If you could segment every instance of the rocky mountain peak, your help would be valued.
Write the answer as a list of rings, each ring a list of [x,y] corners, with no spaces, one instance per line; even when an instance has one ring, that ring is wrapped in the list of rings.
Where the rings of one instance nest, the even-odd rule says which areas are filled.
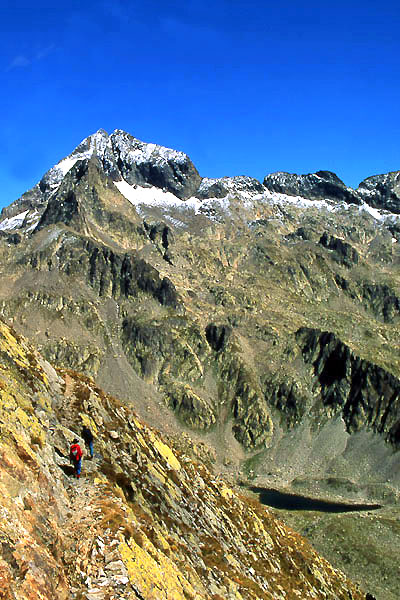
[[[320,171],[313,173],[300,175],[292,173],[282,172],[277,172],[270,174],[265,177],[263,182],[265,187],[270,191],[293,196],[297,196],[313,200],[318,199],[324,199],[355,204],[360,204],[361,200],[356,191],[346,186],[335,173],[328,171]]]
[[[96,158],[105,177],[117,184],[118,189],[127,200],[136,206],[143,204],[148,206],[152,203],[175,206],[190,199],[188,204],[194,211],[209,215],[218,213],[223,219],[226,214],[230,199],[235,198],[245,203],[254,198],[256,202],[287,201],[290,197],[315,201],[328,201],[331,205],[340,203],[370,206],[396,213],[400,212],[399,172],[368,178],[355,190],[345,185],[334,172],[321,170],[314,173],[300,175],[286,172],[278,172],[267,175],[262,183],[253,177],[241,176],[215,178],[201,177],[188,155],[183,152],[152,143],[143,142],[122,129],[116,129],[110,134],[102,128],[81,141],[75,149],[46,172],[36,185],[7,207],[2,210],[3,221],[0,220],[0,230],[20,229],[27,233],[33,232],[50,200],[56,202],[63,182],[78,161],[85,161]],[[381,214],[374,212],[378,219]]]
[[[98,129],[95,133],[90,135],[83,140],[78,145],[71,154],[70,156],[78,155],[84,153],[95,154],[99,156],[103,156],[109,139],[109,134],[103,129]]]
[[[110,137],[113,155],[121,177],[130,185],[149,185],[160,188],[172,193],[181,199],[188,198],[194,194],[200,184],[201,178],[189,157],[184,153],[155,144],[142,142],[124,131],[115,130]]]
[[[400,213],[400,171],[395,171],[384,174],[372,176],[367,178],[361,182],[357,190],[365,202],[374,208],[383,209],[398,214]]]
[[[246,176],[235,176],[233,177],[211,178],[203,178],[199,187],[196,193],[196,197],[203,199],[212,198],[223,198],[230,194],[239,194],[240,196],[249,198],[257,194],[261,194],[264,190],[263,186],[257,179]]]

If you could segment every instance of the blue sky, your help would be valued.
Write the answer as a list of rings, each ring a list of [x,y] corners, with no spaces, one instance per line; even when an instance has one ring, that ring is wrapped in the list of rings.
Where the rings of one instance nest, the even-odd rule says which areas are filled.
[[[400,169],[400,121],[398,114],[400,91],[400,3],[392,1],[311,1],[227,0],[181,1],[159,0],[104,0],[64,3],[15,0],[13,4],[3,1],[0,6],[0,69],[2,80],[0,99],[0,207],[8,204],[35,184],[46,170],[71,151],[85,137],[100,128],[110,132],[118,127],[145,141],[157,143],[187,152],[203,177],[247,174],[262,180],[267,173],[279,170],[304,173],[321,169],[334,171],[349,185],[356,186],[365,176]]]

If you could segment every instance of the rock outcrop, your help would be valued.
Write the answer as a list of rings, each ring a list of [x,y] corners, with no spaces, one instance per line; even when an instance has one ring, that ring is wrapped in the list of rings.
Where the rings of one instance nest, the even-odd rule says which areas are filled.
[[[301,348],[305,362],[312,365],[316,379],[314,384],[319,390],[320,398],[323,405],[333,411],[341,411],[349,431],[356,431],[361,428],[370,427],[383,434],[398,449],[400,445],[400,379],[394,377],[383,369],[355,355],[350,348],[332,333],[303,328],[297,332],[296,338]]]
[[[249,197],[257,194],[261,194],[264,190],[264,186],[256,179],[244,176],[238,176],[234,177],[224,177],[215,179],[209,178],[203,178],[195,196],[201,199],[214,198],[223,198],[230,194],[237,194]]]

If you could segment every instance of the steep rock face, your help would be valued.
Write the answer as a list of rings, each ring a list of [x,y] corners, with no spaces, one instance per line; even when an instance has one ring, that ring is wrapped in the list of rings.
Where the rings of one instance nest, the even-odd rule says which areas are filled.
[[[333,255],[335,260],[341,264],[345,266],[350,267],[358,263],[359,257],[358,252],[349,244],[325,232],[321,237],[319,241],[319,244],[328,249],[333,251]]]
[[[203,367],[201,361],[205,360],[207,348],[199,330],[185,319],[167,319],[163,322],[140,322],[135,319],[126,317],[122,325],[122,340],[131,361],[143,377],[158,380],[165,375],[189,382],[193,382],[202,377]]]
[[[212,349],[218,352],[222,350],[226,347],[227,342],[232,332],[232,328],[228,326],[222,325],[217,325],[210,323],[206,328],[206,338],[208,342]]]
[[[136,297],[139,291],[150,294],[162,304],[168,306],[177,306],[178,300],[175,288],[168,278],[161,278],[159,272],[151,265],[142,259],[129,254],[119,254],[106,247],[95,244],[91,241],[65,234],[62,242],[53,251],[46,248],[23,259],[28,260],[31,267],[40,270],[54,270],[75,276],[82,276],[97,293],[100,297],[114,297],[118,299],[122,297]]]
[[[364,306],[372,312],[376,317],[380,318],[389,323],[393,322],[400,314],[400,298],[387,284],[376,284],[369,281],[363,281],[357,282],[351,281],[338,274],[335,277],[335,281],[340,288],[352,299],[360,298]]]
[[[340,600],[362,600],[365,595],[316,553],[305,540],[286,527],[258,503],[239,496],[220,479],[213,476],[204,463],[194,460],[194,448],[182,439],[167,440],[141,422],[130,407],[105,394],[89,379],[71,371],[56,371],[34,350],[0,321],[0,422],[2,433],[0,444],[0,509],[4,518],[0,522],[1,549],[0,568],[1,597],[7,600],[99,599],[116,598],[152,600],[164,597],[174,600],[230,598],[240,600],[289,600],[301,597]],[[82,425],[89,426],[95,435],[95,456],[92,462],[84,456],[82,477],[79,481],[72,478],[72,469],[67,460],[69,442],[80,433]]]
[[[335,412],[341,411],[349,431],[355,431],[364,427],[370,427],[385,435],[388,440],[396,447],[400,448],[400,421],[399,417],[400,401],[400,380],[381,368],[362,359],[354,354],[347,345],[342,342],[332,333],[309,329],[300,329],[295,336],[301,348],[305,362],[312,365],[316,379],[314,386],[318,388],[321,401],[324,406]]]
[[[310,199],[328,199],[336,201],[359,204],[361,200],[357,192],[345,185],[334,173],[327,171],[319,171],[312,174],[300,175],[282,172],[278,172],[267,175],[264,179],[263,183],[266,188],[271,191]]]
[[[237,346],[230,339],[230,327],[208,324],[204,334],[185,319],[169,319],[164,322],[152,323],[141,322],[127,317],[122,324],[122,343],[126,354],[135,371],[147,381],[157,384],[164,393],[167,404],[173,409],[185,423],[198,430],[209,430],[219,421],[233,419],[233,431],[235,438],[248,448],[256,447],[270,438],[273,426],[270,414],[262,396],[257,377],[240,358]]]
[[[367,178],[361,182],[357,190],[364,201],[373,207],[384,209],[393,213],[400,214],[400,171],[396,171],[385,174],[373,176]]]

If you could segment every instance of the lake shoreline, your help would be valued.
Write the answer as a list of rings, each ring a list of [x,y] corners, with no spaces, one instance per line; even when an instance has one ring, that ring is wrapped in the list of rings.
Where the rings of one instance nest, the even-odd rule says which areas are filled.
[[[291,491],[285,491],[273,488],[245,485],[246,489],[257,496],[261,504],[280,510],[295,510],[299,511],[304,510],[331,513],[357,512],[364,511],[374,511],[383,508],[383,504],[332,500],[327,498],[319,498],[297,494]]]

